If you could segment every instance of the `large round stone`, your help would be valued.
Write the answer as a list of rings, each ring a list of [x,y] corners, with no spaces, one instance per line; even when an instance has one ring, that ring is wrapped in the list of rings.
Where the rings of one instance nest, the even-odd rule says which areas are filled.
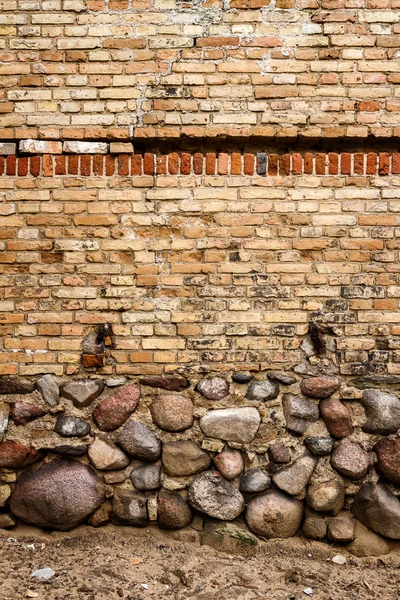
[[[221,377],[214,377],[210,378],[207,378],[200,380],[195,389],[206,398],[212,400],[221,400],[229,394],[229,386],[226,380]]]
[[[182,440],[180,441],[163,443],[162,454],[162,461],[165,472],[170,476],[179,477],[184,477],[196,474],[207,469],[210,466],[211,460],[210,456],[204,451],[200,447],[197,443],[189,440]]]
[[[71,529],[82,523],[103,503],[105,499],[101,481],[90,466],[71,460],[56,459],[35,469],[24,472],[18,479],[11,498],[10,505],[12,513],[24,521],[38,526],[66,531]]]
[[[370,466],[370,461],[367,453],[357,442],[341,441],[334,450],[331,456],[331,464],[339,473],[352,480],[360,480],[365,476]]]
[[[150,462],[155,462],[160,458],[161,452],[161,443],[150,430],[150,429],[140,422],[130,421],[119,431],[118,442],[123,449],[130,455],[140,460]]]
[[[130,461],[128,456],[119,448],[109,440],[97,437],[88,449],[88,455],[91,462],[97,470],[114,470],[123,469],[128,466]]]
[[[141,491],[148,491],[155,490],[160,488],[161,464],[159,463],[155,463],[153,464],[144,464],[137,467],[132,471],[130,476],[132,483],[136,490]]]
[[[324,399],[320,404],[321,415],[330,434],[336,438],[344,438],[352,434],[353,430],[351,417],[349,409],[337,398]]]
[[[265,402],[277,398],[279,391],[279,385],[276,381],[272,381],[268,379],[263,381],[255,381],[251,382],[249,386],[246,394],[246,398],[250,400],[255,400]]]
[[[114,494],[111,513],[110,515],[112,523],[118,525],[130,525],[136,527],[145,527],[148,523],[147,498],[144,496],[131,491],[123,489],[119,489]]]
[[[323,376],[311,377],[303,379],[300,384],[301,392],[306,396],[313,398],[322,399],[327,398],[340,388],[341,382],[339,378],[335,376]]]
[[[296,495],[302,493],[305,489],[311,477],[318,459],[306,451],[303,455],[298,458],[291,464],[281,469],[276,473],[272,477],[274,484],[282,490],[292,495]]]
[[[378,460],[378,469],[384,478],[399,486],[400,484],[400,439],[388,439],[382,438],[375,446],[374,448],[377,454]]]
[[[400,500],[383,484],[366,483],[360,489],[354,500],[352,507],[352,512],[355,517],[365,525],[377,533],[391,539],[400,540]]]
[[[60,389],[60,395],[72,401],[75,407],[81,408],[89,406],[98,396],[100,396],[104,389],[104,380],[100,379],[90,379],[74,381],[70,381],[63,384]]]
[[[189,503],[197,510],[208,515],[208,516],[222,520],[232,520],[238,517],[244,508],[244,499],[241,493],[229,482],[216,472],[209,471],[194,476],[189,486],[188,499]]]
[[[178,493],[170,492],[163,492],[158,495],[158,524],[160,528],[173,530],[183,528],[190,524],[192,517],[192,511],[189,505]]]
[[[254,407],[241,407],[239,408],[218,409],[209,412],[200,419],[200,426],[204,434],[207,436],[224,440],[245,444],[252,442],[258,430],[260,423],[260,415],[258,410]]]
[[[400,426],[400,401],[398,397],[393,394],[387,393],[377,389],[370,389],[363,392],[363,396],[360,401],[365,410],[367,418],[367,422],[363,426],[363,430],[368,433],[388,435],[386,434],[396,433]]]
[[[265,491],[269,488],[271,484],[271,480],[269,476],[260,468],[253,468],[246,471],[242,477],[240,481],[240,492],[245,493],[251,494]]]
[[[191,400],[184,396],[176,394],[164,394],[155,398],[150,406],[151,415],[155,424],[161,429],[166,431],[175,432],[183,431],[192,427],[194,419],[193,412],[193,404]]]
[[[100,430],[105,431],[113,431],[122,425],[136,409],[140,399],[140,388],[134,382],[125,386],[99,403],[93,412],[93,419]]]
[[[43,452],[36,451],[34,448],[13,440],[7,440],[0,443],[0,467],[3,467],[17,469],[23,468],[29,466],[43,458]]]
[[[311,423],[317,421],[319,417],[319,410],[317,405],[313,401],[288,393],[284,394],[282,403],[287,429],[293,433],[302,434],[310,427]]]
[[[313,484],[308,487],[306,499],[308,504],[313,510],[323,512],[328,512],[335,517],[343,508],[345,497],[344,486],[338,481],[333,480],[326,482]]]
[[[272,489],[265,494],[252,499],[249,503],[246,512],[246,521],[251,531],[256,534],[268,538],[288,538],[294,536],[300,527],[303,515],[303,503],[275,489]]]
[[[232,480],[239,476],[244,468],[244,461],[241,452],[230,447],[226,447],[221,453],[217,454],[213,457],[213,461],[216,467],[223,477],[224,477],[228,480]]]

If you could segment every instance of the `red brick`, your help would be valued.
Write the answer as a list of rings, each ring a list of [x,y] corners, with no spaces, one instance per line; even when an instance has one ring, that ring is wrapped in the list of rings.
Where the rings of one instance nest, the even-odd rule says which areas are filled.
[[[166,175],[167,173],[166,165],[167,161],[167,156],[165,155],[161,155],[156,158],[156,173],[159,175]]]
[[[240,175],[241,173],[241,154],[239,153],[232,153],[231,156],[231,174],[234,175]]]
[[[178,153],[174,152],[168,155],[168,170],[169,174],[173,175],[177,175],[179,172],[179,157]]]
[[[337,153],[331,152],[328,155],[328,162],[329,160],[328,168],[328,172],[330,175],[334,175],[338,174],[339,170],[339,156]]]
[[[193,157],[193,169],[195,174],[202,174],[203,172],[203,154],[199,153],[195,153]]]
[[[82,155],[80,158],[80,172],[81,176],[90,176],[91,174],[91,158],[93,158],[89,155]]]
[[[278,162],[279,156],[276,154],[269,154],[268,157],[268,171],[267,171],[269,176],[276,176],[278,172]]]
[[[68,158],[68,174],[73,175],[77,175],[79,171],[79,157],[76,155],[69,155]]]
[[[217,37],[198,37],[196,40],[196,45],[200,47],[219,47],[217,48],[228,46],[238,46],[240,42],[240,38],[235,36],[221,36]]]
[[[390,157],[389,153],[379,153],[379,175],[384,176],[389,175]]]
[[[58,175],[65,175],[66,173],[66,156],[64,155],[56,155],[55,158],[55,174]]]
[[[11,156],[7,156],[6,163],[6,175],[7,175],[11,176],[16,175],[16,164],[17,160],[15,155],[9,155]]]
[[[311,152],[307,152],[304,157],[304,174],[313,174],[313,165],[314,157],[312,153]]]
[[[282,176],[288,176],[290,172],[290,154],[285,154],[280,156],[279,163],[279,174]]]
[[[30,158],[30,174],[34,177],[35,177],[39,176],[40,172],[40,157],[38,156],[33,156],[31,157]]]
[[[119,154],[118,156],[117,154],[118,170],[118,174],[122,176],[128,176],[129,174],[130,160],[130,155],[126,154]]]
[[[19,157],[18,160],[18,176],[26,176],[28,173],[29,160],[28,157]]]
[[[350,175],[351,173],[351,163],[352,155],[349,153],[342,153],[341,156],[341,173],[345,175]]]
[[[144,154],[144,166],[143,173],[149,175],[153,175],[154,173],[155,166],[154,165],[154,161],[155,157],[154,153],[149,153],[149,152]]]
[[[98,176],[102,176],[104,172],[104,156],[102,155],[94,155],[93,158],[93,174]]]
[[[191,166],[191,154],[189,153],[183,152],[181,155],[181,174],[186,175],[190,174]]]
[[[115,156],[113,155],[106,155],[105,166],[105,172],[106,176],[113,176],[115,172]]]
[[[293,153],[292,156],[292,173],[296,175],[299,175],[303,173],[303,160],[301,154],[297,153]]]
[[[131,160],[131,174],[136,176],[142,174],[142,155],[140,154],[133,154]]]
[[[0,176],[3,175],[5,167],[5,161],[4,157],[0,157]]]
[[[254,173],[254,154],[249,153],[245,153],[244,156],[244,174],[247,175],[253,175]]]
[[[52,177],[54,173],[53,166],[53,157],[50,155],[44,155],[42,158],[42,163],[43,175],[47,177],[48,176]]]
[[[400,153],[393,153],[392,156],[392,173],[395,174],[400,174]]]
[[[354,156],[354,174],[364,174],[364,153],[355,153]]]
[[[315,162],[316,164],[316,174],[319,175],[325,175],[326,169],[326,154],[324,153],[317,153]]]
[[[214,153],[207,153],[206,156],[206,174],[209,175],[213,175],[215,174],[216,164],[216,154]]]
[[[228,154],[224,153],[220,153],[218,157],[218,174],[221,175],[227,175],[228,173],[229,162],[229,158]]]

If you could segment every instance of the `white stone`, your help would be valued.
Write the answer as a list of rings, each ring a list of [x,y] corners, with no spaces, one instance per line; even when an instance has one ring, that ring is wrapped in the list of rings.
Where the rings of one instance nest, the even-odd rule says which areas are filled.
[[[62,142],[40,140],[30,139],[25,140],[21,140],[19,144],[19,151],[24,153],[35,154],[62,154]]]
[[[63,145],[64,152],[78,154],[107,154],[108,150],[108,144],[103,142],[86,142],[70,141],[66,141]]]

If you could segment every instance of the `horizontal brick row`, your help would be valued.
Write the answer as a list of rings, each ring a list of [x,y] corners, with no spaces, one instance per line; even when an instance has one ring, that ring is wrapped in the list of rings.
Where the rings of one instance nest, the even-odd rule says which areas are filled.
[[[70,155],[0,156],[0,176],[37,177],[41,175],[46,177],[70,175],[85,177],[97,176],[178,175],[256,175],[265,176],[314,175],[375,175],[384,176],[392,174],[400,174],[400,153],[378,152],[345,152],[341,153],[309,152],[302,153],[297,152],[281,154],[274,153],[208,152],[203,153],[175,152],[159,155],[149,151],[142,154]]]

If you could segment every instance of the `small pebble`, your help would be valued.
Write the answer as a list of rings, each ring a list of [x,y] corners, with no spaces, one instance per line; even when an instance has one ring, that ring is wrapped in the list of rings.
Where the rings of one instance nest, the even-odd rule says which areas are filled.
[[[335,555],[331,560],[331,562],[336,563],[334,564],[342,565],[346,564],[347,560],[346,559],[343,555]]]

